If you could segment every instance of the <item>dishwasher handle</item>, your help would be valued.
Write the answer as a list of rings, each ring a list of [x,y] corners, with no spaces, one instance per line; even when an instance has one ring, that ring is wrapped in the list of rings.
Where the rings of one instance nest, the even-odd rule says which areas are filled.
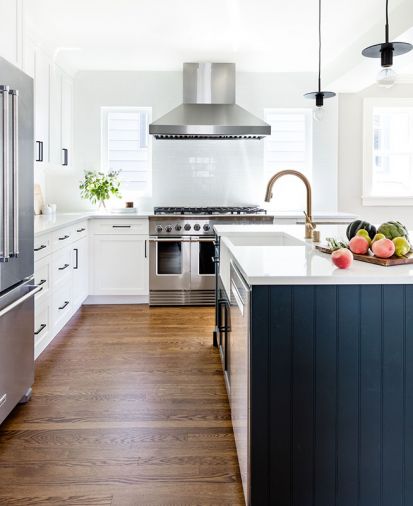
[[[42,290],[42,286],[36,285],[28,285],[29,291],[24,295],[6,307],[0,311],[0,317],[4,316],[5,315],[35,295]]]

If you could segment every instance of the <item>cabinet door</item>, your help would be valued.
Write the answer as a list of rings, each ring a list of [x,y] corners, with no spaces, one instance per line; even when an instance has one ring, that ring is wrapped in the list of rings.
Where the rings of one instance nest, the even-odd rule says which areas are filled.
[[[35,77],[34,81],[35,113],[35,161],[39,164],[47,163],[49,160],[49,125],[50,103],[50,61],[46,54],[36,47],[35,56]]]
[[[63,74],[61,84],[61,157],[63,165],[70,165],[72,157],[72,138],[73,112],[73,82],[71,78]]]
[[[75,307],[80,306],[84,301],[88,295],[88,281],[89,267],[88,244],[88,238],[85,237],[73,243],[73,258],[72,262],[73,268],[73,301]]]
[[[62,134],[62,80],[63,72],[58,66],[54,65],[50,69],[50,162],[54,165],[59,166],[62,162],[62,140],[61,142]]]
[[[22,37],[22,23],[21,0],[0,0],[0,55],[10,62],[17,66],[21,66],[21,44],[20,44]]]
[[[147,236],[139,235],[102,234],[93,236],[93,249],[91,261],[92,277],[92,295],[148,295],[148,279]]]

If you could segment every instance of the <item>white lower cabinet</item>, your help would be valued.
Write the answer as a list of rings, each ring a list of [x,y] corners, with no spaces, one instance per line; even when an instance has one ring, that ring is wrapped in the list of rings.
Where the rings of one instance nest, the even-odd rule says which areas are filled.
[[[104,219],[79,222],[72,226],[66,226],[49,233],[35,236],[35,283],[43,286],[43,290],[35,298],[35,355],[36,359],[84,302],[89,295],[102,296],[103,302],[124,302],[123,296],[135,297],[142,303],[149,293],[148,244],[148,220],[142,219]]]
[[[122,235],[118,236],[108,235],[97,235],[93,237],[93,265],[92,269],[93,288],[92,295],[146,295],[148,291],[147,244],[147,236]]]
[[[147,296],[149,291],[148,272],[148,224],[146,220],[104,220],[96,220],[92,224],[92,246],[90,278],[91,282],[90,295],[106,296]]]
[[[88,281],[89,273],[89,243],[87,236],[73,243],[72,248],[72,268],[73,302],[75,307],[80,306],[88,296],[88,289],[89,285]]]
[[[73,313],[72,284],[72,279],[69,275],[66,282],[58,289],[52,294],[52,310],[53,332],[55,336],[63,327]]]
[[[50,308],[49,297],[44,299],[35,299],[35,321],[34,332],[35,356],[37,357],[46,347],[49,343],[53,335],[53,331],[51,327],[51,323]]]

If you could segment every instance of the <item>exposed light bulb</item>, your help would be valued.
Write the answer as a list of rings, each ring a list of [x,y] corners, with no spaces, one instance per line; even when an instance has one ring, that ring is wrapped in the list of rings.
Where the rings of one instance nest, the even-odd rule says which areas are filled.
[[[377,84],[381,87],[387,88],[391,88],[395,83],[397,78],[397,74],[396,73],[393,69],[392,67],[383,67],[377,76]]]
[[[321,121],[324,117],[325,114],[324,107],[320,106],[315,106],[313,109],[313,119],[316,121]]]

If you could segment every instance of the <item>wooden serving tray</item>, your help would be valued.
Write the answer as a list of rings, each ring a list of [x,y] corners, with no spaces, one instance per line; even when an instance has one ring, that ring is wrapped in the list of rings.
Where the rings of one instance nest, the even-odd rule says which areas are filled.
[[[375,257],[370,251],[369,254],[362,255],[358,254],[353,254],[354,259],[360,261],[387,267],[390,266],[413,264],[413,252],[410,252],[407,256],[402,258],[395,256],[386,259]],[[326,245],[316,245],[316,249],[324,253],[331,254],[332,252],[330,248]]]

